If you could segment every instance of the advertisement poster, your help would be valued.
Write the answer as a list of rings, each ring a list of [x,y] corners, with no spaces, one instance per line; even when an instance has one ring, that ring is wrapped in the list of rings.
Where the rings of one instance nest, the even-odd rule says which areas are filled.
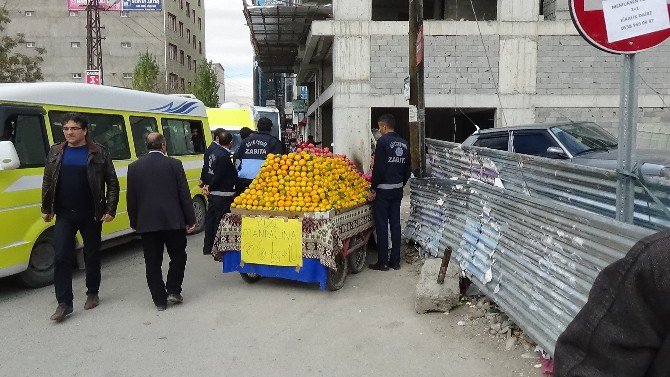
[[[123,11],[161,11],[162,7],[161,0],[123,0]]]
[[[99,9],[103,11],[122,11],[123,0],[99,0]],[[68,0],[68,11],[85,11],[88,1],[86,0]]]

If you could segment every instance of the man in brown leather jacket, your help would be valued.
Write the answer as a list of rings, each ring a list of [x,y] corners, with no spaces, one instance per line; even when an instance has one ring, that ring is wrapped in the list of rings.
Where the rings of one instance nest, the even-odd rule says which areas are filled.
[[[56,220],[54,231],[55,260],[54,283],[58,306],[51,319],[59,322],[73,312],[72,267],[74,263],[75,237],[77,230],[81,233],[84,245],[84,255],[86,270],[87,299],[83,308],[88,310],[96,307],[99,303],[98,295],[101,277],[100,253],[102,222],[112,221],[115,215],[119,197],[119,183],[110,157],[102,146],[87,139],[88,129],[88,121],[79,114],[72,113],[66,115],[62,121],[62,128],[66,141],[52,146],[47,157],[43,179],[41,212],[43,220],[50,223],[55,214]]]

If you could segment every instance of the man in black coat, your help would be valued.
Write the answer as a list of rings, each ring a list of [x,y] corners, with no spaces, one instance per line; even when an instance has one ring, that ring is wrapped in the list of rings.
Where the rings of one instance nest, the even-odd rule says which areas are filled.
[[[168,300],[172,303],[180,303],[184,300],[181,295],[183,278],[187,259],[186,248],[186,234],[193,231],[196,221],[191,197],[182,163],[178,160],[166,156],[166,144],[164,136],[158,133],[152,133],[147,136],[147,146],[149,153],[131,164],[128,169],[127,186],[127,207],[131,227],[141,234],[145,260],[147,281],[155,306],[161,311],[166,309]],[[163,247],[166,247],[170,260],[166,287],[162,274]]]
[[[233,143],[232,133],[224,130],[216,130],[215,136],[218,141],[219,147],[213,150],[210,154],[205,180],[207,183],[203,189],[208,198],[209,205],[207,210],[205,222],[205,232],[203,254],[207,255],[211,253],[217,231],[221,220],[225,213],[229,213],[232,202],[235,195],[235,187],[238,177],[237,170],[233,163],[231,150]]]
[[[558,339],[555,350],[555,377],[670,377],[670,231],[665,231],[648,237],[638,242],[625,257],[604,269],[597,277],[590,292],[588,301],[571,323]]]

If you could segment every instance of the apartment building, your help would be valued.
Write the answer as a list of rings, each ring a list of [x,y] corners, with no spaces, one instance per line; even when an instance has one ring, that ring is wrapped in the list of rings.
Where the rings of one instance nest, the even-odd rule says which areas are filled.
[[[134,69],[140,54],[148,51],[156,57],[168,92],[184,92],[195,79],[197,67],[205,57],[205,17],[204,0],[161,0],[160,11],[120,11],[118,6],[106,6],[106,1],[101,1],[102,44],[104,76],[104,85],[131,87]],[[21,33],[25,35],[26,45],[17,47],[25,53],[39,46],[47,50],[41,67],[45,81],[70,82],[84,82],[86,69],[86,11],[69,7],[68,1],[21,0],[8,2],[5,6],[12,22],[7,25],[8,34]]]

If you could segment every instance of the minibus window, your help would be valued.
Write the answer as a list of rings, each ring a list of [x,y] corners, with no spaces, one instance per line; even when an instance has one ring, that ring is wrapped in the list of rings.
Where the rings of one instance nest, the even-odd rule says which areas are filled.
[[[172,156],[191,155],[201,153],[201,152],[196,151],[195,144],[197,144],[199,149],[205,150],[201,145],[204,144],[204,138],[202,132],[202,127],[200,123],[200,129],[191,127],[192,123],[188,121],[175,119],[162,119],[163,132],[165,137],[167,146],[167,153]]]
[[[30,168],[44,166],[47,151],[46,146],[47,146],[43,124],[40,115],[26,115],[16,114],[6,119],[3,131],[3,140],[12,141],[19,157],[20,163],[20,168]]]
[[[148,152],[146,145],[146,136],[150,133],[158,131],[157,123],[154,118],[144,117],[135,117],[131,116],[130,118],[131,129],[133,137],[136,156],[139,157],[146,155]]]
[[[204,132],[202,122],[198,121],[189,121],[193,145],[195,153],[204,153],[206,148],[206,144],[204,136]]]
[[[94,141],[104,146],[113,160],[130,159],[130,150],[123,117],[119,115],[105,114],[81,113],[89,122],[89,137]],[[68,113],[60,111],[50,111],[49,115],[55,142],[61,142],[65,140],[62,131],[62,119]]]

